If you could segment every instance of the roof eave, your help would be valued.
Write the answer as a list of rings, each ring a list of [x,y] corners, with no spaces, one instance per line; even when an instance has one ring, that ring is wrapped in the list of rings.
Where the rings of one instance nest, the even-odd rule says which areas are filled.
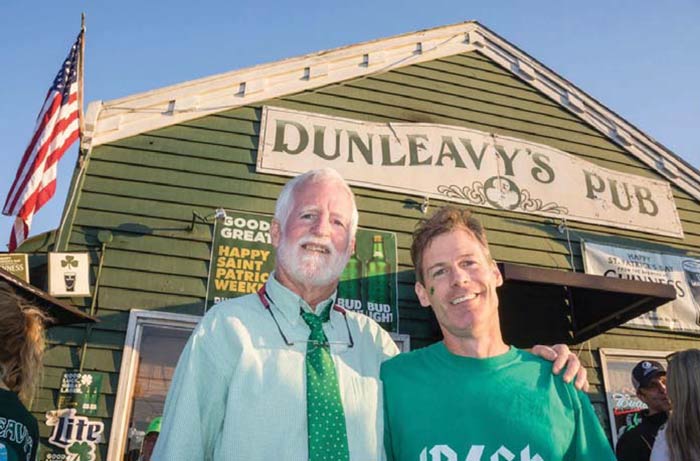
[[[109,101],[91,103],[86,114],[82,148],[85,149],[212,114],[307,90],[388,71],[410,65],[472,51],[480,52],[590,125],[636,157],[646,165],[700,201],[700,172],[630,123],[524,52],[477,22],[469,21],[314,53],[195,80]]]

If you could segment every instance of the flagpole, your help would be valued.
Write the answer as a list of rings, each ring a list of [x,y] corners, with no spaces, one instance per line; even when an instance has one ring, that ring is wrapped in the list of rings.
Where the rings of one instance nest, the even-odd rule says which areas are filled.
[[[54,246],[53,251],[66,251],[68,246],[68,242],[63,240],[66,238],[64,233],[68,218],[71,213],[77,190],[82,183],[82,175],[85,165],[85,158],[88,154],[83,152],[84,120],[83,111],[84,99],[83,101],[84,67],[84,57],[86,32],[85,19],[85,13],[81,12],[81,41],[80,52],[78,58],[78,67],[79,73],[78,80],[79,84],[78,93],[79,140],[78,151],[74,172],[70,183],[66,200],[54,241]],[[70,236],[70,228],[67,235]]]
[[[79,58],[79,79],[78,102],[79,106],[78,110],[79,120],[79,133],[80,141],[79,146],[82,145],[82,141],[84,130],[84,118],[83,114],[84,100],[83,98],[84,94],[84,62],[85,40],[85,33],[86,29],[85,24],[85,15],[84,11],[81,15],[81,35],[82,33],[81,48]]]

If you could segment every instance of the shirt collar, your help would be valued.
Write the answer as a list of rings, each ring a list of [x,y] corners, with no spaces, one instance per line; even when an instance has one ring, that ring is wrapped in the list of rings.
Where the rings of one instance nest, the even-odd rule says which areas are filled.
[[[335,316],[332,306],[336,304],[337,290],[332,293],[330,297],[317,304],[315,312],[312,310],[308,303],[295,293],[283,285],[276,279],[274,270],[270,275],[266,283],[266,292],[271,300],[271,304],[279,310],[289,323],[295,326],[301,321],[300,311],[311,312],[315,313],[316,315],[330,304],[331,312],[330,320],[327,324],[333,325],[333,320]]]

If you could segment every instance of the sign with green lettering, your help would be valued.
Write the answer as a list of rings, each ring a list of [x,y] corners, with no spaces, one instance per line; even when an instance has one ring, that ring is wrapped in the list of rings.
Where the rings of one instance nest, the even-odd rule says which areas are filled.
[[[227,217],[215,223],[207,290],[206,309],[227,299],[257,292],[268,279],[275,266],[275,252],[270,236],[271,216],[227,210]],[[398,332],[397,269],[397,249],[395,233],[366,229],[357,229],[356,246],[340,279],[337,302],[343,308],[368,315],[389,331]]]
[[[682,238],[683,232],[669,183],[605,168],[552,147],[523,140],[456,126],[421,123],[376,123],[266,106],[262,113],[256,172],[292,176],[318,167],[333,167],[350,183],[359,186],[452,201],[462,204],[584,222]]]

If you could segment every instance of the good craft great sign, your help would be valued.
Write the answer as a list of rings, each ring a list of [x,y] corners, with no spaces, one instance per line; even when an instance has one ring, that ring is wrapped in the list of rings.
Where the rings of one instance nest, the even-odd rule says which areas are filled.
[[[465,204],[580,221],[682,238],[683,234],[669,183],[606,169],[551,147],[522,140],[459,127],[420,123],[374,123],[278,108],[263,107],[257,165],[258,172],[292,176],[314,168],[328,166],[338,170],[348,182],[355,185],[447,200]]]

